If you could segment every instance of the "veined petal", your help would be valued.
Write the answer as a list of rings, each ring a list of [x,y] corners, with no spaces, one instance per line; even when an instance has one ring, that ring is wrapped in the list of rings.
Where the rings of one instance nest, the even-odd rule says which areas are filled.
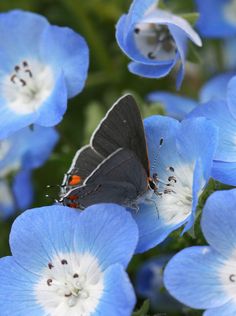
[[[208,310],[204,312],[203,316],[234,316],[236,313],[236,306],[235,301],[232,300],[223,305],[215,308],[208,309]]]
[[[165,76],[170,72],[174,65],[174,63],[167,65],[147,65],[140,63],[135,62],[131,62],[128,67],[130,71],[131,72],[137,75],[139,75],[143,77],[152,78],[160,78]]]
[[[214,192],[208,199],[204,207],[203,213],[201,221],[201,226],[205,237],[211,246],[215,249],[220,253],[226,256],[232,255],[236,248],[236,233],[234,225],[236,221],[236,214],[235,210],[236,204],[236,189],[231,190]]]
[[[215,251],[211,247],[203,246],[196,246],[194,247],[186,248],[173,257],[167,265],[164,272],[164,282],[165,286],[170,293],[174,297],[184,304],[194,308],[205,309],[220,306],[229,301],[229,297],[225,291],[220,279],[219,271],[223,265],[223,258]]]
[[[215,161],[213,162],[212,173],[212,177],[217,180],[221,182],[229,185],[236,186],[236,162],[227,162],[219,161]]]

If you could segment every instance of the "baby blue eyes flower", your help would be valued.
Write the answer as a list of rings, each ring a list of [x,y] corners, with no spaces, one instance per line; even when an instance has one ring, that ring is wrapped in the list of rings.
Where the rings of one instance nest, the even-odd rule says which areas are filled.
[[[200,17],[198,21],[196,26],[202,36],[207,37],[218,38],[222,38],[236,35],[236,0],[195,0],[197,8],[200,14]]]
[[[50,25],[44,17],[33,13],[16,10],[0,14],[0,35],[1,39],[0,50],[0,78],[1,82],[0,95],[0,139],[7,137],[9,134],[26,126],[34,123],[43,126],[52,126],[58,123],[62,118],[67,106],[67,99],[72,97],[79,93],[83,87],[87,76],[88,62],[88,49],[84,39],[69,28]]]
[[[72,316],[76,315],[97,316],[101,315],[130,316],[135,303],[134,291],[124,270],[129,262],[134,252],[138,237],[137,227],[130,214],[121,207],[113,204],[99,204],[87,208],[85,212],[80,213],[69,208],[60,206],[54,206],[44,207],[27,211],[17,218],[13,225],[10,237],[12,256],[0,259],[0,278],[1,282],[0,293],[0,315],[5,316],[16,315],[20,316],[31,315],[37,316],[46,315]]]
[[[150,164],[150,176],[158,178],[158,195],[154,195],[151,199],[149,203],[141,204],[138,212],[132,215],[137,222],[139,229],[139,242],[136,251],[141,252],[145,251],[155,246],[161,242],[174,230],[185,224],[184,232],[188,230],[193,224],[195,219],[195,215],[198,199],[209,179],[212,165],[213,158],[217,144],[217,129],[209,120],[202,118],[185,120],[180,123],[178,121],[171,118],[159,116],[154,116],[144,120],[145,132],[148,149],[148,153]]]
[[[26,209],[31,204],[33,197],[33,193],[31,179],[32,170],[41,166],[48,158],[58,140],[58,134],[53,128],[49,128],[38,126],[34,126],[33,130],[27,127],[13,134],[0,142],[0,197],[1,217],[5,218],[12,214],[17,209]],[[14,175],[12,183],[12,186],[10,186],[9,176]]]
[[[116,36],[118,44],[123,51],[132,61],[129,65],[129,71],[142,77],[155,78],[159,78],[167,75],[179,60],[181,64],[177,79],[177,86],[180,86],[184,75],[184,67],[187,48],[187,39],[192,40],[196,45],[201,46],[201,40],[197,33],[192,28],[188,22],[182,18],[174,15],[169,12],[158,9],[158,0],[134,0],[127,15],[122,15],[117,24],[116,31]]]
[[[204,316],[232,316],[236,315],[236,294],[235,290],[236,274],[236,264],[235,260],[236,248],[236,233],[235,229],[236,219],[236,189],[228,191],[219,191],[212,194],[205,205],[201,222],[202,229],[205,237],[210,246],[197,246],[188,248],[183,250],[171,259],[165,270],[164,277],[164,283],[170,294],[183,303],[193,308],[200,309],[208,309],[204,312]]]

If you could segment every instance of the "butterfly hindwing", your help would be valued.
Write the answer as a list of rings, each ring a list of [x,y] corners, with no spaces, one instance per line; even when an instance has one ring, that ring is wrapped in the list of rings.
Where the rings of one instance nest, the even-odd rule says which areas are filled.
[[[147,181],[146,172],[134,153],[127,149],[118,149],[100,164],[86,180],[84,185],[71,190],[64,198],[64,204],[66,205],[71,204],[71,200],[74,204],[78,203],[78,207],[86,207],[95,203],[108,202],[106,203],[112,202],[128,206],[147,190]],[[130,173],[131,167],[133,171]]]

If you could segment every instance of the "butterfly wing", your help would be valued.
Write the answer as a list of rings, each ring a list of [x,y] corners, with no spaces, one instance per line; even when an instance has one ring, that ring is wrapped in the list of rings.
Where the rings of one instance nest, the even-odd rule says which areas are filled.
[[[133,204],[139,196],[143,195],[148,190],[147,181],[147,175],[142,165],[136,155],[131,150],[119,148],[98,166],[86,180],[83,186],[80,186],[69,191],[64,197],[62,202],[65,205],[71,206],[72,203],[76,207],[80,208],[86,207],[92,204],[104,202],[110,202],[128,206]]]
[[[103,156],[107,157],[119,148],[127,148],[134,152],[142,164],[148,176],[149,176],[149,166],[147,154],[147,150],[145,137],[143,124],[140,112],[135,100],[131,95],[125,95],[116,102],[108,112],[95,131],[91,138],[91,146],[99,153]]]
[[[77,151],[74,157],[71,165],[68,171],[65,175],[62,184],[61,195],[65,194],[67,192],[72,188],[79,185],[82,185],[84,181],[93,171],[104,159],[101,155],[96,152],[91,146],[88,145],[81,148],[81,149]]]

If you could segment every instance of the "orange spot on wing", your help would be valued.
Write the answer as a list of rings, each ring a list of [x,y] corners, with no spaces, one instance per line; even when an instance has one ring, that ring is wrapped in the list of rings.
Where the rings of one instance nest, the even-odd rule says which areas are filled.
[[[68,203],[67,206],[71,208],[78,208],[78,204],[76,203]]]
[[[66,198],[72,201],[76,200],[78,197],[79,196],[73,195],[69,196]]]
[[[82,180],[80,176],[76,175],[72,175],[70,178],[69,183],[69,185],[73,186],[79,184],[81,181]]]

